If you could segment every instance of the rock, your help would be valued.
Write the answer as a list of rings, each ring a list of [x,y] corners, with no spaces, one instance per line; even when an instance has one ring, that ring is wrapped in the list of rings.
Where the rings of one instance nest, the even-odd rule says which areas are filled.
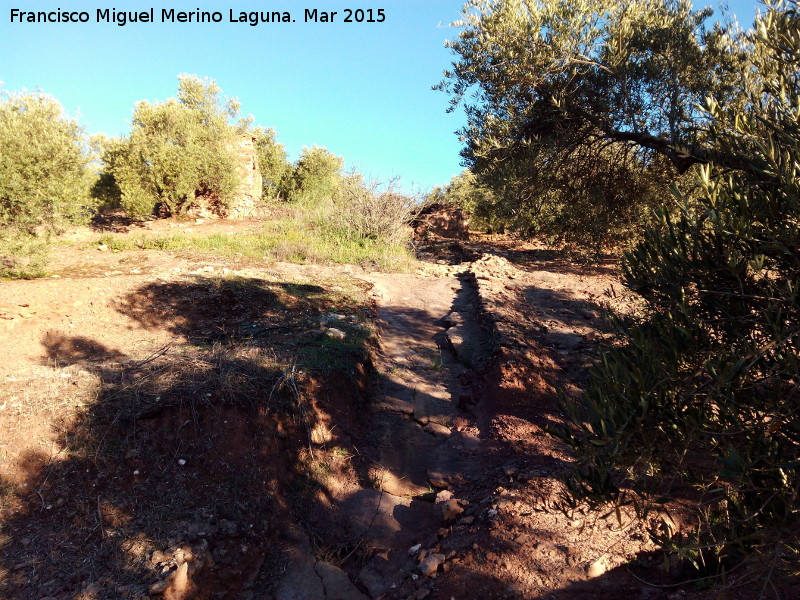
[[[438,504],[443,503],[449,501],[453,496],[452,491],[448,490],[442,490],[437,493],[435,502]]]
[[[422,600],[430,595],[431,591],[429,588],[425,587],[421,587],[416,591],[415,596],[416,600]]]
[[[524,533],[519,535],[513,540],[517,543],[521,545],[525,545],[529,543],[532,537],[528,534]]]
[[[463,315],[458,312],[452,312],[446,316],[442,321],[444,325],[448,327],[452,327],[457,325],[463,322]]]
[[[347,600],[367,600],[366,596],[357,589],[350,580],[342,569],[332,564],[322,561],[315,564],[315,570],[322,582],[324,589],[326,599]]]
[[[467,334],[466,327],[462,324],[458,324],[447,330],[445,335],[453,348],[460,362],[467,366],[473,366],[473,357],[475,353],[474,341],[470,339]]]
[[[99,594],[103,591],[102,586],[97,582],[93,582],[86,584],[82,590],[82,593],[91,596],[95,596]]]
[[[411,556],[417,554],[420,550],[422,546],[421,544],[417,544],[408,549],[408,554]]]
[[[324,333],[328,337],[334,339],[343,340],[346,338],[346,334],[342,330],[335,328],[327,328]]]
[[[419,568],[423,575],[428,576],[434,574],[445,561],[445,556],[439,553],[435,553],[428,556],[420,563]]]
[[[423,429],[429,433],[436,435],[445,437],[450,435],[451,431],[448,427],[432,421],[424,425]]]
[[[462,514],[464,510],[457,499],[453,498],[440,504],[443,518],[446,522],[452,520]]]
[[[166,578],[151,585],[148,591],[150,595],[162,595],[165,599],[172,600],[182,600],[188,596],[192,591],[194,587],[189,578],[189,562],[184,562]]]
[[[108,246],[105,244],[99,244],[97,248],[98,251],[104,252],[108,251]]]
[[[590,564],[587,569],[587,573],[588,577],[593,578],[598,577],[602,575],[606,572],[606,566],[604,561],[602,558]]]
[[[188,546],[182,546],[175,551],[174,555],[174,559],[177,565],[181,565],[186,562],[190,562],[194,559],[194,555],[191,548]]]
[[[474,523],[475,517],[473,516],[468,516],[459,520],[458,523],[462,525],[470,525]]]
[[[385,593],[388,589],[388,585],[384,576],[376,570],[371,565],[367,565],[359,571],[358,580],[367,591],[372,598],[376,598]]]
[[[286,553],[291,562],[291,566],[278,583],[275,595],[276,600],[325,600],[325,590],[321,579],[315,569],[315,561],[309,549],[296,547],[289,547]]]

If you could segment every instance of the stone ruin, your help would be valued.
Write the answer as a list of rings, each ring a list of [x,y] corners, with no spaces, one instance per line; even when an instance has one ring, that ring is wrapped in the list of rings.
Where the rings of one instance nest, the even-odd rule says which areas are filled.
[[[467,215],[461,207],[439,203],[434,203],[425,207],[417,216],[412,223],[415,238],[419,240],[435,241],[442,239],[459,239],[463,240],[469,238],[469,223]]]
[[[228,206],[224,206],[217,197],[210,195],[198,194],[188,212],[200,218],[245,218],[251,216],[255,211],[262,194],[262,178],[256,148],[256,138],[249,134],[241,135],[231,146],[237,158],[239,175],[241,182],[236,194]]]

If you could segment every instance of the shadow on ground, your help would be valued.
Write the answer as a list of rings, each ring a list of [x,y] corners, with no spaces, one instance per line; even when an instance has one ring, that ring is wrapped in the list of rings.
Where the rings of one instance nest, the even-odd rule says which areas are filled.
[[[80,335],[43,338],[48,363],[90,372],[96,381],[92,396],[74,394],[66,383],[60,402],[74,402],[75,412],[54,425],[57,451],[31,451],[18,463],[22,482],[0,481],[3,526],[0,541],[0,596],[8,598],[139,598],[186,562],[190,568],[188,585],[203,589],[198,598],[234,598],[243,589],[267,592],[286,565],[274,542],[294,516],[293,496],[309,477],[299,455],[314,442],[310,439],[320,417],[313,404],[318,397],[338,398],[334,412],[364,400],[370,383],[364,363],[369,338],[359,324],[370,308],[319,285],[246,280],[197,280],[184,283],[164,282],[147,284],[119,301],[117,309],[147,329],[167,329],[177,340],[146,356],[131,356]],[[338,326],[350,334],[345,341],[321,336],[319,318],[330,311],[354,317]],[[166,592],[182,593],[173,582]],[[337,444],[338,431],[327,442]]]

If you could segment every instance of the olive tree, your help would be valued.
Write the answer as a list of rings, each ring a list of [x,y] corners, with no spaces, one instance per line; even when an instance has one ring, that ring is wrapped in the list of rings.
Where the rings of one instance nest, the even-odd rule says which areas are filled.
[[[285,179],[285,193],[287,198],[292,201],[301,201],[314,204],[330,199],[338,187],[342,179],[343,159],[335,155],[323,147],[314,146],[310,148],[304,147],[295,164],[290,176]]]
[[[66,116],[60,104],[53,97],[40,93],[13,93],[0,91],[0,226],[31,233],[43,226],[49,230],[56,229],[65,223],[85,220],[91,214],[92,202],[88,193],[89,186],[87,165],[89,161],[88,147],[83,129],[75,121]]]
[[[253,131],[256,141],[256,150],[262,177],[262,197],[266,198],[279,196],[287,178],[291,175],[291,165],[288,161],[284,146],[277,141],[275,129],[270,128],[256,127]]]
[[[574,448],[580,467],[569,480],[571,502],[633,504],[643,511],[692,490],[699,509],[694,531],[678,533],[666,526],[653,532],[655,539],[703,567],[736,574],[742,582],[759,576],[767,590],[777,576],[796,574],[800,568],[800,256],[800,20],[796,3],[778,0],[757,20],[750,40],[753,77],[761,85],[749,91],[745,103],[730,105],[710,96],[703,117],[710,123],[704,143],[719,157],[738,155],[742,168],[731,170],[728,160],[713,161],[699,169],[699,192],[691,199],[676,191],[677,208],[660,210],[657,222],[623,259],[625,283],[645,301],[645,314],[622,327],[619,341],[603,353],[592,384],[581,401],[564,403],[572,424],[558,434]]]
[[[238,102],[221,98],[221,91],[214,81],[182,74],[179,78],[178,96],[162,102],[139,101],[134,109],[131,132],[127,137],[110,144],[105,161],[121,192],[121,205],[130,213],[139,216],[151,215],[156,209],[165,216],[186,212],[198,196],[212,197],[223,205],[230,201],[239,184],[234,149],[235,134],[245,131],[250,123],[241,120],[236,124],[230,122],[238,116]]]
[[[497,208],[549,233],[571,215],[576,227],[604,221],[604,213],[619,213],[612,205],[649,207],[663,198],[661,190],[679,174],[712,159],[729,167],[746,167],[746,161],[737,152],[723,153],[709,142],[703,130],[709,119],[696,107],[710,94],[731,107],[744,105],[744,81],[749,81],[747,62],[749,44],[733,25],[707,24],[712,10],[693,11],[691,0],[473,0],[465,4],[460,36],[449,43],[456,59],[437,88],[451,94],[451,109],[463,106],[468,123],[460,132],[465,145],[461,155],[473,173],[502,199]],[[620,214],[628,228],[640,226],[641,209]],[[611,211],[584,209],[601,205],[608,198]],[[614,227],[614,220],[605,219],[604,226]],[[574,203],[574,215],[567,214]]]

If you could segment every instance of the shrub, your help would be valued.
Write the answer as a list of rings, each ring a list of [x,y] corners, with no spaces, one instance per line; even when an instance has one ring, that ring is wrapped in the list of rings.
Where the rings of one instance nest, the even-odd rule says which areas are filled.
[[[61,106],[54,98],[41,93],[16,93],[0,92],[0,227],[9,227],[32,234],[42,227],[48,230],[56,230],[69,222],[81,222],[87,220],[91,214],[93,204],[89,194],[88,154],[83,130],[76,122],[65,115]]]
[[[307,203],[312,205],[330,199],[337,188],[342,178],[343,159],[336,156],[325,148],[314,146],[310,148],[304,148],[293,169],[290,176],[285,179],[284,196],[290,201]]]
[[[330,221],[332,226],[347,233],[349,237],[362,240],[374,240],[393,245],[402,245],[410,239],[410,223],[419,210],[419,204],[409,197],[399,193],[395,180],[384,186],[376,182],[365,183],[359,174],[350,174],[342,180],[333,196],[330,208],[325,210],[325,218]]]
[[[46,276],[49,251],[49,243],[48,236],[36,236],[10,228],[4,230],[0,229],[0,277],[29,279]]]
[[[277,198],[285,185],[286,178],[291,175],[291,164],[288,162],[286,152],[283,145],[277,142],[275,130],[271,128],[266,129],[258,126],[253,132],[256,138],[256,149],[262,177],[262,198]]]
[[[558,434],[573,446],[581,467],[568,482],[573,503],[587,499],[594,506],[610,500],[618,504],[635,503],[641,510],[694,488],[700,507],[696,530],[679,534],[667,528],[653,532],[655,539],[696,562],[725,571],[746,564],[769,585],[772,575],[800,571],[800,267],[800,77],[800,16],[780,1],[755,23],[753,66],[762,83],[745,108],[724,110],[711,99],[706,112],[714,124],[708,135],[722,153],[746,150],[741,170],[730,172],[711,165],[700,170],[701,195],[694,201],[678,194],[679,206],[676,212],[660,211],[657,224],[624,259],[625,283],[645,299],[647,311],[639,321],[623,328],[620,345],[606,350],[582,402],[564,404],[572,424]]]

